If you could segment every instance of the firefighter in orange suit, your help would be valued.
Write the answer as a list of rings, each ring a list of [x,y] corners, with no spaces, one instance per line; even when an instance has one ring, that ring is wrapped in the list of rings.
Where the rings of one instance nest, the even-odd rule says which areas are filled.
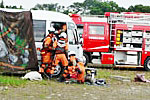
[[[76,55],[74,51],[70,51],[69,56],[70,60],[69,63],[70,61],[69,65],[71,65],[75,66],[75,70],[77,74],[76,79],[78,83],[84,83],[84,79],[85,69],[83,62],[81,62],[77,57],[76,59]],[[75,75],[71,75],[71,77],[73,76]]]
[[[66,54],[68,51],[68,43],[66,42],[67,34],[65,32],[61,32],[57,34],[60,34],[58,35],[59,39],[55,40],[55,42],[53,44],[53,48],[55,48],[55,53],[54,66],[58,65],[60,61],[62,64],[62,65],[64,68],[68,66],[68,61],[66,55]]]
[[[74,51],[70,51],[68,55],[69,55],[69,60],[68,69],[64,70],[64,72],[63,76],[65,79],[66,80],[72,78],[75,80],[77,80],[78,83],[84,83],[84,78],[85,68],[83,63],[76,58],[76,55]]]
[[[53,53],[53,48],[54,38],[54,34],[50,33],[49,33],[47,37],[45,38],[43,43],[43,47],[41,51],[41,66],[40,71],[42,74],[45,70],[43,69],[47,68],[46,71],[47,73],[52,74],[54,73],[54,67],[52,66],[53,56],[54,56]]]
[[[64,70],[63,74],[62,78],[63,76],[62,80],[64,77],[64,81],[67,80],[68,80],[72,78],[76,80],[77,78],[76,66],[76,62],[75,53],[71,51],[72,52],[69,52],[68,56],[69,54],[69,58],[68,67]]]

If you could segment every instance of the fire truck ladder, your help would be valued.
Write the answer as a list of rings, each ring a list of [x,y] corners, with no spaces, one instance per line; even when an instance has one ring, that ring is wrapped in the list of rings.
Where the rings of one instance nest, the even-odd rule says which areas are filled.
[[[132,27],[135,25],[146,26],[150,26],[150,13],[142,13],[128,14],[122,13],[118,14],[114,13],[110,13],[110,16],[108,18],[108,22],[110,25],[110,47],[112,50],[115,46],[115,39],[114,39],[116,35],[115,34],[115,30],[113,26],[115,25],[113,24],[126,24],[132,31]]]
[[[150,13],[141,13],[137,14],[139,13],[135,14],[130,14],[120,13],[122,14],[111,13],[109,19],[108,20],[109,24],[120,24],[135,25],[146,26],[150,26]]]
[[[115,38],[116,36],[114,32],[115,32],[115,30],[112,23],[111,25],[110,23],[110,50],[113,50],[115,47]]]

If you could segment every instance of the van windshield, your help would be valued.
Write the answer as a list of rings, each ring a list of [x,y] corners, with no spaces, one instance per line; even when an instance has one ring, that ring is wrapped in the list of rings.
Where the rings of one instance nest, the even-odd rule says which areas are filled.
[[[68,25],[68,29],[67,33],[68,31],[68,36],[69,44],[78,44],[78,37],[79,37],[77,33],[77,31],[75,27],[74,23],[69,22]]]

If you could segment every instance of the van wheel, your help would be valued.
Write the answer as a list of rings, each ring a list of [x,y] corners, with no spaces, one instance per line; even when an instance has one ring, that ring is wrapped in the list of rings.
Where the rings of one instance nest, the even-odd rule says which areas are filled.
[[[84,66],[88,65],[86,64],[89,63],[89,58],[87,54],[85,53],[83,53],[83,60]]]
[[[54,74],[52,74],[52,77],[59,77],[63,71],[63,68],[60,62],[55,68]],[[46,72],[46,71],[48,68],[48,66],[45,70],[45,72],[49,77],[49,73]]]
[[[150,57],[148,57],[145,62],[144,65],[144,69],[148,71],[150,71]]]
[[[54,74],[51,76],[55,77],[59,77],[63,71],[63,67],[61,63],[59,63],[55,68]]]

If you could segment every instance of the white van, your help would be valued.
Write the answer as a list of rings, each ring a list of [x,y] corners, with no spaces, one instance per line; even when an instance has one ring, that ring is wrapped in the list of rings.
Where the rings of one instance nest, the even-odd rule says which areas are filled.
[[[77,58],[82,59],[83,59],[83,50],[80,44],[79,43],[79,34],[77,33],[77,29],[76,25],[69,16],[61,13],[49,11],[37,10],[31,10],[33,19],[33,26],[35,42],[37,50],[38,60],[40,60],[40,51],[39,51],[42,47],[44,37],[48,35],[49,34],[48,31],[54,23],[60,24],[65,23],[67,26],[67,30],[69,46],[69,51],[75,51]],[[57,66],[56,68],[55,75],[59,74],[61,70],[60,66]]]
[[[77,33],[77,29],[76,25],[69,16],[61,13],[49,11],[37,10],[31,10],[33,19],[33,26],[35,41],[36,46],[38,49],[38,50],[42,47],[43,39],[43,38],[49,34],[48,31],[52,25],[52,24],[57,23],[59,24],[64,23],[67,25],[67,30],[69,45],[69,51],[75,51],[77,55],[78,58],[82,58],[83,56],[83,50],[80,44],[79,43],[79,35]],[[40,57],[38,54],[38,58],[40,61]]]
[[[77,33],[77,29],[76,25],[69,16],[58,12],[47,11],[41,10],[31,10],[33,22],[33,27],[35,43],[37,50],[37,57],[39,61],[41,58],[40,54],[40,50],[42,47],[43,41],[45,37],[49,34],[48,31],[52,25],[52,24],[56,23],[60,24],[62,23],[67,25],[67,30],[69,46],[69,51],[74,51],[76,52],[76,56],[80,59],[84,58],[83,57],[83,50],[80,44],[79,43],[79,34]],[[0,10],[6,11],[9,12],[18,12],[25,11],[27,10],[13,9],[6,9],[0,8]],[[60,73],[61,69],[60,66],[57,66],[56,75]]]

